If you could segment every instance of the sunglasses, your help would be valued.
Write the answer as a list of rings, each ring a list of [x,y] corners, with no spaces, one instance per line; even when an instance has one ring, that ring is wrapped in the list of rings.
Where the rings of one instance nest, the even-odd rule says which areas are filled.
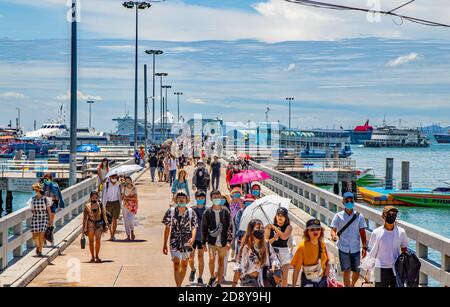
[[[321,230],[321,228],[310,228],[309,230],[312,232],[320,232]]]
[[[395,213],[390,213],[385,215],[387,216],[385,217],[397,217],[397,214]]]

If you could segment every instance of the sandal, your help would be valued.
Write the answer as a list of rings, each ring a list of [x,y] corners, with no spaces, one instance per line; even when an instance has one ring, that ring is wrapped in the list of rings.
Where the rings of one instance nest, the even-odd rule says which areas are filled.
[[[95,258],[91,258],[90,263],[95,263],[96,261],[96,259]]]
[[[99,258],[98,258],[94,261],[97,263],[102,263],[102,260]]]

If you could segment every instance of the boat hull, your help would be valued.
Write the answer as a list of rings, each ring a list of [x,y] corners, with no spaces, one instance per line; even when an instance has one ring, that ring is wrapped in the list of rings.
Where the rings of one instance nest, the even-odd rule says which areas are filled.
[[[450,193],[443,194],[423,193],[403,193],[399,192],[397,193],[393,193],[391,194],[394,199],[410,204],[417,206],[428,207],[450,207]]]

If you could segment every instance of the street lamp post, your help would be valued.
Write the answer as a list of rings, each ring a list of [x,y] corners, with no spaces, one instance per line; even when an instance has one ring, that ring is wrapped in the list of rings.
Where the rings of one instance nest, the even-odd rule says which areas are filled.
[[[164,135],[166,132],[168,119],[167,112],[168,103],[167,90],[173,87],[170,85],[164,85],[163,87],[165,90],[165,97],[163,107],[164,117]]]
[[[289,105],[289,131],[291,128],[291,102],[295,99],[292,97],[287,97],[286,100],[288,101]]]
[[[94,101],[92,100],[86,101],[87,104],[89,104],[89,128],[93,127],[92,126],[91,120],[91,116],[92,112],[91,114],[92,109],[91,108],[93,103],[94,105]]]
[[[162,138],[162,129],[163,111],[163,77],[165,77],[169,75],[166,73],[156,73],[155,76],[159,76],[160,78],[160,117],[160,134]]]
[[[152,6],[149,2],[143,1],[128,1],[123,3],[123,6],[128,9],[135,9],[135,20],[136,18],[135,31],[136,34],[135,39],[135,95],[134,126],[134,149],[135,151],[137,146],[138,124],[138,11],[141,10],[148,9]]]
[[[154,128],[155,120],[155,95],[156,97],[155,88],[155,67],[156,59],[155,61],[156,55],[160,55],[163,54],[163,51],[159,50],[146,50],[145,52],[148,54],[153,55],[153,87],[152,106],[152,143],[154,142],[155,134]]]
[[[71,79],[70,112],[70,158],[69,185],[73,185],[76,184],[77,178],[76,174],[77,160],[76,156],[77,152],[76,150],[77,144],[77,16],[76,14],[77,10],[76,6],[77,2],[76,0],[72,0],[72,9],[71,32]]]
[[[180,95],[183,95],[183,92],[175,92],[174,95],[177,95],[177,119],[179,124],[180,120],[180,106],[179,108],[180,104],[179,103]]]

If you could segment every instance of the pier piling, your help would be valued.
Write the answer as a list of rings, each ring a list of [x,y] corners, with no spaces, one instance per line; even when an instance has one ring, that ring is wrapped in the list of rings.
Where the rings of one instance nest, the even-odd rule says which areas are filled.
[[[386,161],[386,170],[385,185],[385,189],[389,190],[393,189],[393,177],[394,159],[392,158],[387,158]]]
[[[402,177],[401,188],[402,190],[406,190],[410,189],[410,165],[409,161],[402,161]]]

